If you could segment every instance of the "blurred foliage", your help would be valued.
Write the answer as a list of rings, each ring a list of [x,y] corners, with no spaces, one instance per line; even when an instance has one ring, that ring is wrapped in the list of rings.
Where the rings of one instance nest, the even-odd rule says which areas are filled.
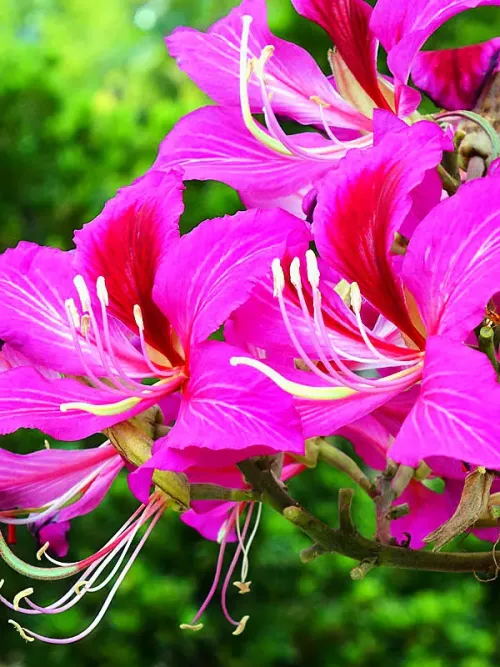
[[[106,665],[160,667],[185,667],[200,663],[210,667],[370,666],[383,663],[396,667],[488,667],[499,663],[500,630],[496,617],[497,583],[479,584],[473,577],[385,570],[372,572],[364,581],[353,583],[348,574],[354,563],[339,557],[325,557],[304,567],[296,554],[308,541],[267,509],[251,557],[252,595],[242,597],[230,592],[230,605],[235,617],[252,616],[244,636],[233,638],[215,600],[205,617],[205,630],[195,635],[180,632],[178,623],[189,621],[211,584],[218,548],[179,522],[177,516],[166,516],[155,530],[98,630],[80,644],[58,647],[24,643],[6,622],[11,613],[0,609],[0,665],[37,665],[45,662],[54,667]],[[180,23],[204,29],[236,3],[227,0],[96,0],[0,0],[0,199],[2,208],[1,249],[25,239],[70,248],[73,229],[92,219],[115,190],[143,173],[155,158],[158,143],[181,115],[207,102],[167,56],[162,38]],[[104,504],[92,515],[73,522],[71,558],[82,558],[101,546],[136,507],[123,478],[118,481]],[[335,523],[337,489],[347,481],[324,466],[291,482],[292,492],[315,513]],[[438,32],[428,48],[467,44],[499,35],[498,9],[489,7],[459,16]],[[287,0],[269,0],[270,23],[277,32],[311,50],[325,68],[328,40],[319,29],[296,16]],[[213,183],[188,184],[184,230],[204,219],[239,209],[239,199],[228,187]],[[93,619],[101,596],[89,596],[66,615],[17,619],[42,633],[61,637],[77,633]],[[42,436],[22,431],[1,443],[13,451],[26,452],[43,446]],[[0,578],[5,578],[4,592],[9,598],[29,584],[0,564]],[[371,505],[357,492],[355,511],[362,528],[370,534]],[[42,584],[35,587],[41,601],[55,599],[62,586]],[[20,530],[18,553],[32,561],[33,540]]]

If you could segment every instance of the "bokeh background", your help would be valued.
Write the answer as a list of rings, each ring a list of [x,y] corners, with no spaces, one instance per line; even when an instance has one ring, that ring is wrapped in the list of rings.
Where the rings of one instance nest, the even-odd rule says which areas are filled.
[[[57,647],[24,643],[7,623],[11,613],[0,608],[0,666],[91,667],[95,665],[163,667],[216,667],[369,666],[383,664],[393,667],[488,667],[500,664],[499,583],[480,584],[471,576],[381,570],[354,584],[348,576],[353,563],[341,557],[325,557],[305,567],[296,555],[308,542],[271,511],[266,511],[251,557],[252,595],[230,595],[233,616],[251,615],[246,634],[234,638],[215,600],[205,616],[205,629],[199,634],[182,634],[177,625],[189,621],[211,584],[218,549],[171,516],[164,516],[119,592],[103,623],[90,637],[77,645]],[[25,239],[70,249],[73,230],[94,217],[116,190],[144,172],[155,158],[158,144],[179,117],[207,101],[175,66],[164,48],[162,37],[181,24],[203,29],[237,3],[227,0],[9,0],[0,0],[0,250]],[[99,548],[136,507],[124,479],[119,479],[105,503],[92,515],[73,522],[70,558],[82,558]],[[500,9],[488,8],[465,13],[434,35],[431,47],[459,46],[500,35]],[[329,468],[321,467],[292,482],[292,492],[323,519],[335,522],[337,489],[349,483]],[[308,48],[325,68],[328,43],[325,34],[293,13],[289,0],[269,0],[270,21],[275,32]],[[242,205],[230,188],[214,183],[188,185],[183,226],[185,231],[203,219],[237,211]],[[77,633],[92,620],[100,601],[99,594],[88,597],[66,615],[29,619],[27,624],[42,633],[61,637]],[[0,445],[24,453],[43,446],[43,435],[21,431],[1,441]],[[29,585],[0,562],[0,577],[5,579],[4,591],[9,597]],[[357,493],[354,509],[361,529],[372,531],[370,504]],[[27,533],[20,533],[17,552],[33,561],[35,544]],[[35,587],[40,600],[54,600],[61,587],[41,584]]]

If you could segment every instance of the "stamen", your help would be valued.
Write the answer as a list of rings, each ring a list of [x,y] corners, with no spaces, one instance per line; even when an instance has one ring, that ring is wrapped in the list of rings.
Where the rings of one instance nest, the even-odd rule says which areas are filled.
[[[283,390],[292,395],[311,400],[337,400],[345,398],[358,393],[356,390],[341,386],[329,387],[318,387],[305,385],[289,380],[270,367],[258,360],[247,357],[231,357],[230,362],[231,366],[236,366],[243,365],[251,367],[261,372]]]
[[[320,275],[319,268],[316,255],[312,250],[308,250],[305,254],[306,258],[307,276],[312,288],[315,290],[319,289]]]
[[[197,632],[203,629],[204,625],[203,623],[199,623],[195,625],[193,624],[188,624],[184,623],[179,626],[181,630],[189,630],[195,632]]]
[[[262,512],[263,504],[258,502],[257,516],[250,536],[247,543],[242,564],[241,579],[241,584],[245,584],[248,575],[249,563],[249,554],[250,550],[259,528]],[[240,593],[249,592],[246,590],[241,590]],[[251,582],[247,582],[249,586]]]
[[[14,609],[19,612],[19,605],[22,600],[28,597],[34,593],[34,589],[30,587],[21,591],[17,594],[16,595],[13,600]]]
[[[102,276],[98,276],[96,283],[96,288],[97,294],[99,301],[105,305],[105,307],[109,307],[109,294],[106,287],[105,278]]]
[[[47,541],[38,551],[36,554],[36,559],[39,561],[41,561],[43,556],[46,552],[50,546],[50,543]]]
[[[274,293],[273,291],[275,297],[279,295],[284,291],[285,285],[285,279],[283,270],[279,258],[275,258],[272,262],[271,266],[274,283]]]
[[[82,315],[81,320],[80,331],[83,337],[87,338],[90,331],[90,324],[91,326],[89,314],[86,314],[86,313]]]
[[[250,616],[247,615],[243,617],[239,623],[237,628],[236,629],[232,634],[232,635],[237,636],[241,635],[244,631],[245,629]]]
[[[83,312],[90,312],[91,308],[91,301],[90,294],[84,279],[82,275],[78,275],[74,278],[73,282],[78,294],[81,303],[81,307]]]
[[[18,623],[12,619],[8,619],[8,623],[14,626],[14,627],[23,639],[27,642],[35,642],[34,638],[26,634],[27,631],[30,632],[24,628]]]
[[[136,323],[139,330],[143,331],[144,329],[144,322],[141,308],[138,304],[134,304],[133,311],[134,319]]]
[[[81,319],[75,304],[74,299],[70,298],[65,301],[65,306],[68,313],[75,328],[75,329],[79,329],[81,324]]]
[[[98,416],[107,416],[118,415],[133,408],[144,399],[141,397],[133,397],[109,404],[93,404],[81,402],[75,402],[65,403],[60,405],[60,411],[64,413],[74,410],[79,410]]]
[[[242,33],[240,45],[240,71],[239,75],[240,89],[240,104],[244,123],[251,134],[260,142],[272,150],[281,154],[290,156],[293,154],[278,141],[269,135],[258,125],[253,117],[250,106],[248,88],[250,78],[254,67],[254,63],[248,60],[248,47],[250,30],[250,26],[253,20],[252,16],[244,15],[242,18]]]
[[[243,581],[236,581],[232,584],[239,589],[239,594],[245,594],[250,593],[250,587],[252,583],[251,581],[241,582]]]

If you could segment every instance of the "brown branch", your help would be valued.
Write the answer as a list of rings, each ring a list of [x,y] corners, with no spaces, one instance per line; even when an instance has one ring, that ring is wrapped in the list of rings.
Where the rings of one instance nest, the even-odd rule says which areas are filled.
[[[371,561],[379,566],[428,571],[455,572],[483,572],[494,571],[495,567],[494,558],[492,552],[466,553],[438,553],[382,544],[368,539],[356,532],[350,534],[331,528],[302,508],[288,493],[285,487],[278,482],[270,470],[261,467],[258,463],[250,459],[238,464],[246,478],[256,491],[262,493],[262,499],[311,538],[314,545],[304,552],[306,560],[311,560],[325,552],[336,553],[351,558],[360,562]]]

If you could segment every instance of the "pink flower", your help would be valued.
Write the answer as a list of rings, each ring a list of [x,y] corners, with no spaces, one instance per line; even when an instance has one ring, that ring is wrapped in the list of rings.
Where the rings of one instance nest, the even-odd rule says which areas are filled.
[[[290,264],[290,283],[276,259],[274,266],[276,305],[270,301],[269,292],[261,289],[232,319],[232,331],[237,340],[244,340],[244,323],[255,306],[264,314],[260,325],[246,330],[249,343],[268,351],[269,363],[235,358],[232,363],[256,367],[286,390],[302,399],[298,401],[306,437],[333,433],[417,386],[418,394],[411,409],[388,454],[400,463],[412,466],[437,455],[496,469],[500,463],[498,411],[500,392],[495,370],[486,356],[468,344],[471,332],[484,320],[488,302],[500,289],[500,280],[496,267],[500,251],[498,228],[500,220],[499,180],[496,175],[462,186],[457,195],[438,203],[428,190],[428,213],[420,223],[414,201],[425,192],[426,173],[439,159],[439,137],[420,123],[407,130],[386,135],[378,146],[368,151],[350,153],[335,174],[328,176],[318,196],[312,232],[321,260],[308,250],[305,273],[299,257]],[[309,372],[287,370],[274,359],[286,350],[285,331],[295,352]],[[412,237],[402,263],[401,257],[392,253],[396,233],[405,228]],[[416,139],[424,130],[429,135],[425,149]],[[348,285],[343,301],[337,291]],[[269,331],[266,343],[263,337],[265,324]],[[371,320],[371,329],[363,320]]]
[[[202,108],[182,118],[162,143],[154,168],[167,170],[174,166],[182,166],[188,179],[218,179],[238,189],[246,206],[279,206],[299,215],[303,198],[353,148],[368,148],[373,142],[373,114],[378,109],[418,121],[419,93],[406,85],[413,64],[417,82],[422,88],[449,108],[472,107],[490,70],[488,59],[498,47],[497,41],[455,52],[417,54],[425,40],[447,19],[468,7],[491,2],[478,0],[448,1],[443,9],[440,0],[413,2],[402,0],[395,10],[393,0],[380,0],[374,10],[363,0],[293,0],[298,13],[325,28],[336,48],[328,55],[334,78],[325,76],[305,50],[272,34],[267,25],[265,0],[245,0],[204,34],[189,28],[178,28],[166,40],[170,52],[180,66],[219,106]],[[387,50],[394,79],[378,74],[376,65],[379,40]],[[314,127],[315,132],[286,135],[279,123],[278,117]],[[265,117],[265,128],[253,118],[263,110]],[[460,76],[452,75],[451,69],[457,61]]]
[[[252,454],[303,450],[303,439],[294,407],[274,384],[248,370],[233,370],[228,359],[241,352],[233,346],[209,338],[244,301],[266,273],[274,255],[284,256],[288,245],[305,247],[310,235],[303,222],[284,212],[253,211],[218,220],[206,221],[188,235],[179,238],[178,220],[182,210],[182,187],[179,175],[153,173],[120,192],[94,221],[75,234],[76,250],[69,253],[24,243],[0,257],[0,335],[8,352],[21,353],[0,376],[0,432],[7,433],[21,427],[38,428],[59,439],[74,440],[102,430],[158,404],[176,416],[176,424],[168,436],[168,450],[180,460],[184,450],[209,462],[212,456],[238,461]],[[141,496],[147,499],[150,475],[144,475]],[[154,451],[164,450],[164,440],[158,440]],[[168,464],[168,458],[156,463]]]

